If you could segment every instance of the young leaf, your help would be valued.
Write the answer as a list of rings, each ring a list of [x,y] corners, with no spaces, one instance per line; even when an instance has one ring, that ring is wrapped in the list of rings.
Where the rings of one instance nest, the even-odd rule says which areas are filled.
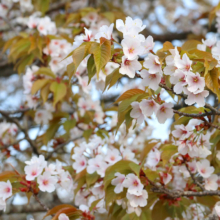
[[[67,88],[65,84],[63,83],[53,82],[50,87],[50,89],[53,93],[54,94],[53,105],[54,106],[61,100],[64,98],[67,92]]]

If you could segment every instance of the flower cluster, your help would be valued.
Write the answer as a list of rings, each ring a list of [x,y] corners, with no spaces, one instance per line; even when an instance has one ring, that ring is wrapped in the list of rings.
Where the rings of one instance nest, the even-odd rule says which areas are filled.
[[[26,165],[24,169],[26,176],[26,180],[29,181],[35,181],[37,177],[37,183],[40,185],[38,186],[41,192],[48,192],[50,193],[56,190],[60,192],[62,191],[66,191],[70,194],[72,194],[74,189],[73,180],[69,172],[64,170],[61,162],[57,160],[55,164],[50,164],[48,165],[43,155],[41,155],[38,157],[34,156],[30,161],[25,161]]]

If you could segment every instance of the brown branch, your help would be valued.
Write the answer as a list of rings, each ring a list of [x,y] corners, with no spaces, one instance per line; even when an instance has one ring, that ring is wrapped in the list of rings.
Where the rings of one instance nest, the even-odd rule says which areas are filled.
[[[31,139],[30,138],[28,133],[26,129],[23,128],[20,124],[17,119],[10,117],[9,114],[8,114],[4,111],[0,110],[0,112],[3,116],[4,117],[5,117],[7,121],[11,122],[17,125],[18,128],[24,133],[25,137],[25,138],[29,143],[32,148],[33,152],[37,155],[39,156],[39,154],[36,146],[33,140]]]
[[[62,148],[69,143],[73,141],[75,141],[82,138],[82,136],[78,137],[77,137],[73,139],[71,139],[57,146],[54,150],[55,151],[50,152],[45,159],[47,160],[51,159],[50,158],[53,154],[54,153],[60,149]]]
[[[199,188],[203,191],[205,191],[205,189],[202,185],[202,184],[199,183],[194,176],[191,171],[187,163],[186,164],[186,160],[185,162],[184,160],[186,168],[188,171],[195,185],[198,185],[196,186],[201,187]]]
[[[15,145],[24,140],[26,139],[24,138],[22,138],[12,143],[7,145],[2,145],[4,146],[0,147],[0,150],[6,149],[11,146]]]

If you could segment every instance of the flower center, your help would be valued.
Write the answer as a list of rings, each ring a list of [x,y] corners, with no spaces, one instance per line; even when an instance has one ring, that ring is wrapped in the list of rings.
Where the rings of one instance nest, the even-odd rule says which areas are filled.
[[[129,54],[135,53],[134,52],[134,48],[129,48],[128,50]]]
[[[10,187],[7,187],[7,189],[6,187],[4,191],[7,193],[9,193],[11,191]]]
[[[44,186],[48,185],[49,181],[47,180],[43,180],[43,185],[46,185]]]

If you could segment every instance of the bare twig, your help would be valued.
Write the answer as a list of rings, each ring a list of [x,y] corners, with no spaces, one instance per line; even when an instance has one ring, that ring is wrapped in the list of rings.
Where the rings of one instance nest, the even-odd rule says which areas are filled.
[[[33,152],[37,155],[39,156],[39,154],[36,146],[33,140],[31,139],[30,138],[28,133],[27,130],[22,127],[17,119],[10,117],[9,114],[8,114],[4,111],[0,110],[0,113],[5,117],[7,121],[11,122],[17,125],[18,128],[24,133],[25,137],[25,138],[29,143],[32,148]]]

